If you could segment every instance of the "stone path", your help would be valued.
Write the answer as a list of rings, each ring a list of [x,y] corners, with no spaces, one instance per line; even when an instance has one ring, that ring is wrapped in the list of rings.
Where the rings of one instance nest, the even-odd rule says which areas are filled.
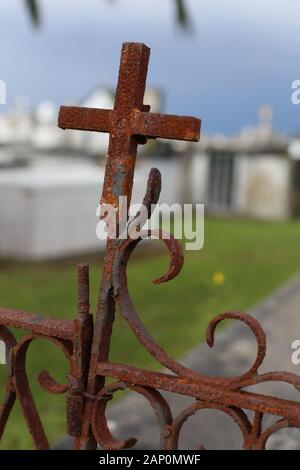
[[[260,321],[267,337],[267,356],[259,371],[264,372],[275,370],[285,370],[300,374],[300,365],[296,366],[291,363],[291,343],[300,337],[300,276],[297,276],[281,288],[276,293],[249,312]],[[189,367],[206,375],[223,376],[235,376],[244,372],[251,364],[256,354],[256,344],[247,327],[239,322],[233,321],[232,325],[217,334],[214,348],[210,349],[206,344],[200,344],[187,355],[182,362]],[[152,409],[143,398],[136,394],[131,393],[111,407],[108,414],[116,438],[135,437],[139,438],[136,448],[143,449],[158,449],[159,432]],[[241,448],[241,437],[239,431],[231,420],[222,413],[213,411],[202,411],[188,420],[183,429],[180,443],[183,450],[197,447],[201,442],[207,449],[236,449]],[[268,448],[277,449],[300,449],[300,429],[289,429],[278,432],[269,439]],[[255,391],[271,394],[300,401],[300,395],[291,386],[274,382],[254,387]],[[166,392],[166,397],[174,415],[184,408],[191,400]],[[66,442],[61,447],[65,447]]]

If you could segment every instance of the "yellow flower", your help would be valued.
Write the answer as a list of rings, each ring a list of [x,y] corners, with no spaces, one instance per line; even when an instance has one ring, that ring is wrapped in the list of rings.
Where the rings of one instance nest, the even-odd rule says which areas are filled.
[[[213,274],[213,284],[216,285],[223,285],[225,281],[225,278],[223,272],[218,271]]]

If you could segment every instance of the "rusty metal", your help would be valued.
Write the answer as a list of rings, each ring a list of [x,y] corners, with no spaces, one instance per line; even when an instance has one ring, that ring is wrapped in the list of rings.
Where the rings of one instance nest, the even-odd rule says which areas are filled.
[[[45,371],[41,372],[38,378],[41,387],[50,393],[66,395],[66,417],[68,434],[75,437],[75,449],[94,449],[99,444],[106,449],[121,449],[134,446],[136,439],[116,440],[111,434],[105,415],[107,403],[117,390],[129,389],[144,396],[154,410],[160,427],[160,448],[176,449],[183,424],[194,414],[203,409],[215,409],[227,414],[241,430],[244,449],[264,449],[270,435],[286,426],[300,427],[300,403],[244,390],[248,387],[268,381],[283,381],[300,390],[300,376],[285,372],[273,372],[261,374],[257,371],[264,360],[266,349],[265,334],[257,320],[244,313],[225,313],[212,320],[208,326],[206,339],[209,346],[213,347],[215,329],[219,323],[226,319],[232,319],[244,322],[251,330],[257,342],[257,356],[251,368],[240,376],[231,378],[208,377],[192,371],[175,360],[153,339],[139,318],[128,292],[126,269],[131,254],[140,241],[154,232],[141,232],[140,238],[114,239],[108,238],[95,321],[90,311],[88,265],[78,266],[78,311],[74,321],[61,320],[20,311],[0,308],[0,338],[5,342],[7,351],[7,379],[0,411],[0,439],[3,433],[15,401],[19,401],[36,449],[48,449],[49,444],[31,393],[25,365],[27,350],[33,340],[41,337],[50,341],[62,350],[70,364],[70,371],[66,384],[59,384]],[[119,196],[126,196],[130,204],[136,156],[138,144],[144,144],[148,139],[157,137],[195,141],[200,139],[200,120],[193,118],[149,113],[151,108],[143,103],[150,50],[144,44],[124,43],[122,50],[119,77],[113,110],[106,110],[61,106],[58,126],[64,129],[77,129],[110,133],[110,138],[101,204],[112,203],[119,210]],[[110,344],[116,305],[140,343],[156,360],[170,372],[154,372],[124,364],[113,363],[109,361]],[[169,281],[179,274],[183,264],[183,254],[180,244],[172,236],[167,240],[161,231],[155,231],[156,237],[166,244],[170,257],[169,272],[152,282],[158,284]],[[161,178],[158,169],[152,169],[149,176],[144,202],[150,218],[152,206],[158,202],[161,186]],[[161,392],[172,392],[195,398],[195,402],[183,410],[177,417],[173,417],[167,402]],[[17,341],[10,331],[10,326],[27,331],[28,335]],[[277,420],[263,430],[262,421],[265,414],[274,415]],[[246,413],[247,409],[254,412],[253,419]],[[107,377],[117,380],[107,385]]]

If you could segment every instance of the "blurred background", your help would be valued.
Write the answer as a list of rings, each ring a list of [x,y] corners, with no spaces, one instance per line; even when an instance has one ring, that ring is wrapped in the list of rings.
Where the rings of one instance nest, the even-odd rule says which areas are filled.
[[[92,307],[95,311],[104,244],[96,236],[96,210],[102,185],[108,138],[105,134],[58,130],[57,113],[61,103],[112,109],[122,41],[144,42],[152,49],[145,100],[153,111],[196,116],[202,118],[202,137],[200,143],[190,144],[158,140],[139,148],[133,201],[141,202],[149,170],[154,166],[161,170],[163,188],[160,202],[205,203],[205,244],[202,251],[187,252],[183,274],[169,285],[154,288],[150,282],[169,264],[165,253],[152,241],[150,248],[138,250],[130,267],[129,278],[133,298],[144,322],[159,342],[178,359],[203,340],[206,324],[215,315],[223,311],[249,309],[299,270],[300,200],[300,107],[291,103],[292,82],[299,78],[297,31],[300,6],[297,0],[255,0],[247,3],[236,0],[172,0],[144,2],[134,0],[2,0],[0,7],[0,79],[6,83],[6,104],[0,104],[0,305],[69,318],[74,318],[76,305],[76,261],[89,261],[91,268]],[[56,443],[64,434],[64,397],[48,397],[35,382],[35,374],[47,366],[60,381],[64,379],[67,368],[54,348],[38,340],[29,353],[28,361],[33,390],[51,440]],[[117,319],[112,358],[148,367],[159,367],[140,347],[122,320]],[[30,448],[31,442],[17,407],[0,448]]]

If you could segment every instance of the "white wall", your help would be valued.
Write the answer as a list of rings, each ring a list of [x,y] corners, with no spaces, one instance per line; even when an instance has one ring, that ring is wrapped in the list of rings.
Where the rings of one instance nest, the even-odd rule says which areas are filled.
[[[166,157],[165,159],[152,157],[148,158],[141,156],[138,159],[135,177],[135,184],[133,190],[133,201],[138,202],[142,202],[146,187],[149,171],[150,173],[151,168],[156,168],[160,171],[162,179],[162,184],[161,195],[159,201],[170,204],[176,203],[180,203],[179,196],[180,180],[182,167],[179,159]]]
[[[237,158],[236,192],[235,199],[239,212],[249,215],[266,219],[284,219],[290,216],[290,163],[288,159],[282,156],[274,155],[248,155]]]
[[[0,172],[0,257],[20,259],[44,259],[103,250],[106,241],[97,239],[96,232],[97,221],[96,212],[102,188],[104,169],[91,164],[77,164],[47,165],[43,163],[36,168],[4,170]],[[281,219],[290,216],[290,163],[287,158],[267,155],[251,156],[236,156],[236,165],[234,179],[234,210],[239,213],[267,219]],[[141,203],[145,193],[148,174],[152,166],[158,168],[162,174],[162,190],[160,202],[169,204],[180,203],[180,182],[182,178],[182,163],[177,159],[148,159],[140,157],[135,175],[132,202]],[[190,173],[191,199],[194,203],[206,203],[208,175],[208,156],[201,154],[191,157]]]
[[[198,153],[191,157],[192,158],[191,167],[191,189],[192,201],[195,203],[206,203],[206,197],[207,193],[209,164],[209,158],[206,154]]]
[[[56,161],[53,165],[45,160],[36,167],[21,169],[4,170],[0,172],[0,257],[27,260],[41,260],[103,250],[105,246],[105,240],[99,240],[96,235],[96,227],[99,220],[96,214],[103,183],[104,169],[91,164],[60,164]],[[166,161],[159,159],[146,159],[138,162],[134,180],[134,186],[132,202],[141,203],[145,194],[148,174],[152,166],[159,168],[162,174],[163,186],[160,202],[167,202],[171,204],[177,202],[177,184],[180,168],[173,159]]]
[[[285,156],[271,155],[250,155],[236,154],[234,162],[233,185],[233,201],[232,206],[229,210],[234,214],[238,214],[266,219],[284,219],[290,216],[290,161]],[[209,163],[209,156],[203,153],[200,153],[193,156],[191,171],[191,181],[192,195],[193,202],[202,202],[207,203],[207,199]]]
[[[48,170],[48,174],[41,175],[41,171],[36,172],[23,170],[1,172],[0,177],[0,256],[9,258],[38,260],[103,249],[105,242],[100,240],[96,236],[96,210],[100,193],[102,176],[99,170],[81,169],[71,170],[61,169],[59,173]]]

